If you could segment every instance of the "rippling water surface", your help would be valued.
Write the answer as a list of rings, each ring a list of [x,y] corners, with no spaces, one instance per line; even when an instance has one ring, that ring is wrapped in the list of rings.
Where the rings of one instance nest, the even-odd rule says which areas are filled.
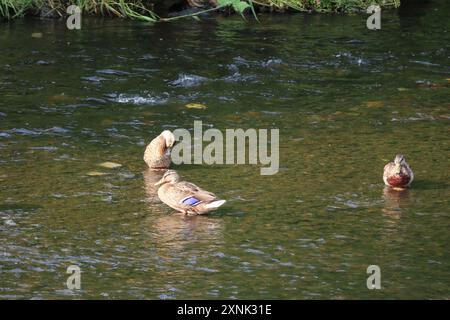
[[[83,20],[82,31],[69,32],[62,21],[29,20],[0,24],[0,298],[142,298],[149,299],[194,298],[334,298],[449,298],[450,286],[449,226],[449,148],[450,90],[448,4],[439,1],[415,14],[399,11],[383,12],[382,31],[367,31],[364,16],[295,15],[263,16],[260,23],[232,17],[152,25],[118,20]],[[146,171],[142,158],[146,143],[164,129],[192,128],[194,120],[202,120],[205,128],[280,128],[280,173],[262,177],[258,166],[243,165],[213,166],[188,165],[176,167],[182,176],[228,199],[228,204],[211,216],[185,217],[175,213],[156,199],[151,186],[157,177]],[[412,190],[401,193],[383,189],[382,168],[398,151],[405,154],[416,175]],[[366,267],[372,264],[381,266],[383,290],[373,291],[366,289]],[[77,263],[82,269],[82,291],[66,290],[67,266]],[[123,167],[109,170],[98,165],[105,161],[119,162]],[[201,103],[207,106],[203,111],[184,107],[189,103]],[[43,33],[41,38],[31,37],[31,33]]]

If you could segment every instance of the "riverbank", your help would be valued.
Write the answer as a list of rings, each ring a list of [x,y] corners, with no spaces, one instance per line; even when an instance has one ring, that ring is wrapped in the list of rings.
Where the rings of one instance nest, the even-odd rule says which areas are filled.
[[[59,18],[67,15],[66,8],[74,3],[79,6],[83,14],[134,19],[153,22],[170,20],[181,17],[194,17],[211,12],[234,13],[253,13],[269,11],[274,12],[293,12],[297,11],[308,12],[357,12],[364,11],[370,4],[377,4],[384,8],[398,7],[401,0],[270,0],[167,0],[157,0],[153,1],[139,0],[106,0],[99,2],[91,0],[0,0],[0,20],[11,20],[29,15],[47,18]]]

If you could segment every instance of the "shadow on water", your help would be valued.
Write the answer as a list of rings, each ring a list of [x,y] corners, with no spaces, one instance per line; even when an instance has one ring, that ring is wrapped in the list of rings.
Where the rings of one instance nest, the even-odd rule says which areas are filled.
[[[440,189],[444,190],[449,188],[449,183],[442,181],[431,180],[421,179],[415,179],[413,182],[413,188],[419,190],[436,190]]]

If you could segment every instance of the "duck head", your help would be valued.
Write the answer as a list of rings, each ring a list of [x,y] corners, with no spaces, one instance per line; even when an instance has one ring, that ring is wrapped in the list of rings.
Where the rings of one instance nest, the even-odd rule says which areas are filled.
[[[396,174],[400,174],[402,166],[406,164],[406,162],[405,157],[401,154],[397,154],[394,160],[394,165],[395,165],[394,169]]]
[[[155,182],[155,186],[158,186],[167,183],[173,184],[178,182],[180,180],[180,176],[178,174],[175,170],[167,170],[164,174],[162,178],[156,183]]]
[[[162,137],[164,138],[166,147],[167,148],[169,149],[172,148],[175,143],[175,138],[174,134],[170,131],[168,130],[164,130],[161,134]]]

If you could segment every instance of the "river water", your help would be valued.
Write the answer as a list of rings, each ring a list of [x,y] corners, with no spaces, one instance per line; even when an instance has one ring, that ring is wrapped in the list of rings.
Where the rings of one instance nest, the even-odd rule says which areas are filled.
[[[188,20],[151,25],[116,19],[84,19],[80,31],[68,31],[63,21],[30,19],[0,24],[0,299],[47,299],[76,298],[99,299],[239,299],[450,298],[449,215],[449,127],[450,111],[449,4],[437,0],[433,5],[420,9],[420,14],[407,11],[383,11],[381,30],[372,32],[366,28],[366,15],[284,15],[260,16],[260,22],[238,17],[216,17],[200,21]],[[273,176],[262,176],[258,165],[181,165],[176,167],[181,176],[228,200],[226,205],[209,216],[184,217],[158,201],[152,186],[153,177],[146,170],[142,158],[145,145],[164,129],[192,128],[195,120],[202,120],[204,128],[280,129],[280,171]],[[416,174],[412,188],[404,193],[384,189],[382,178],[383,166],[401,151]],[[66,288],[67,267],[74,264],[81,268],[81,291]],[[380,266],[382,290],[367,290],[367,266]],[[107,169],[98,165],[106,160],[122,164],[118,169]],[[207,109],[188,109],[187,103],[202,103]]]

